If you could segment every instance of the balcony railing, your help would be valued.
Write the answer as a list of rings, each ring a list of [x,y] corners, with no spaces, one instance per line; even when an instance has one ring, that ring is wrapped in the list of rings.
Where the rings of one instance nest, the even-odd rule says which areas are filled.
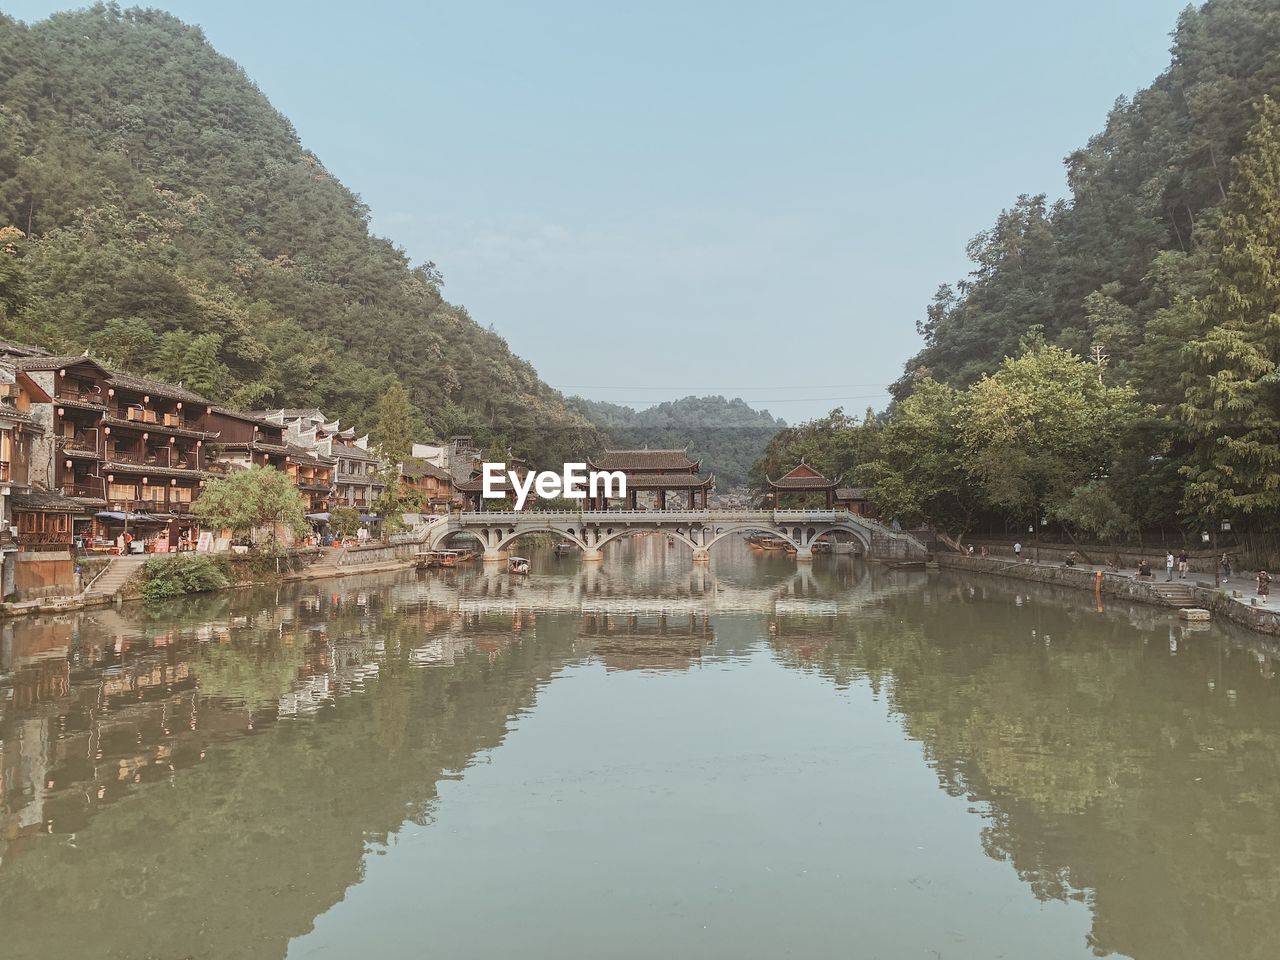
[[[200,469],[196,459],[193,455],[181,456],[172,456],[163,455],[158,451],[150,451],[144,452],[115,450],[107,453],[106,459],[112,463],[161,468],[192,470]]]
[[[106,498],[102,482],[90,482],[88,483],[67,483],[62,485],[61,490],[63,496],[88,498],[100,500]]]
[[[149,499],[110,499],[107,506],[111,511],[137,513],[152,515],[161,514],[172,514],[185,516],[193,513],[193,503],[185,501],[155,500]]]
[[[75,384],[69,384],[64,382],[57,391],[55,399],[61,399],[105,406],[105,392],[81,387]]]

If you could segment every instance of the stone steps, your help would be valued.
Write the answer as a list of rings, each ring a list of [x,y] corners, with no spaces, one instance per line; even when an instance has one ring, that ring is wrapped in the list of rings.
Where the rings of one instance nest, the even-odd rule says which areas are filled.
[[[125,585],[141,568],[148,559],[144,556],[123,556],[112,558],[107,567],[85,592],[85,597],[98,596],[114,598]]]
[[[1197,604],[1193,597],[1192,586],[1188,583],[1176,581],[1158,581],[1152,583],[1152,590],[1165,602],[1172,606],[1179,607],[1195,607]]]

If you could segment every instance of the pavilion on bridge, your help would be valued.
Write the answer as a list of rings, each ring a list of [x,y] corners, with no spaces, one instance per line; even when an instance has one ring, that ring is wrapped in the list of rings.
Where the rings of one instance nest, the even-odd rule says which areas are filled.
[[[668,494],[687,493],[687,509],[706,509],[708,505],[708,493],[714,489],[714,475],[701,476],[701,462],[689,459],[686,448],[679,449],[606,450],[598,460],[589,462],[589,469],[600,471],[622,471],[626,477],[627,501],[626,508],[634,510],[640,508],[638,495],[641,491],[656,494],[656,509],[668,510]],[[588,500],[588,509],[607,510],[610,502],[600,495],[593,504]]]
[[[770,491],[769,497],[774,508],[784,508],[782,501],[784,494],[791,500],[790,506],[805,506],[809,503],[794,503],[798,498],[808,502],[815,495],[825,498],[825,507],[830,510],[835,506],[837,489],[841,479],[829,479],[802,460],[801,463],[793,469],[776,480],[766,478]]]

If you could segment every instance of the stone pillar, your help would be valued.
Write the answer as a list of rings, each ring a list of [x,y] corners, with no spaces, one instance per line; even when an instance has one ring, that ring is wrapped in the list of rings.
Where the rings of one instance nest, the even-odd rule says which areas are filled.
[[[585,563],[592,562],[599,562],[603,560],[603,553],[598,547],[589,547],[582,550],[581,561]]]
[[[801,562],[811,562],[813,558],[811,547],[807,546],[797,547],[796,561]]]
[[[710,563],[710,558],[709,549],[704,546],[699,546],[694,549],[692,559],[696,563]]]

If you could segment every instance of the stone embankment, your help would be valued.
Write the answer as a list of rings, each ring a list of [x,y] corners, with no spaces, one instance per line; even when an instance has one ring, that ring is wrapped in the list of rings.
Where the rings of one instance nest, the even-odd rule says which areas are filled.
[[[284,567],[276,574],[270,559],[250,556],[230,556],[230,589],[271,582],[306,581],[392,571],[412,566],[420,544],[417,538],[405,537],[397,542],[354,545],[337,548],[308,548],[292,551],[283,560]],[[63,596],[52,596],[22,602],[0,603],[0,618],[45,613],[61,613],[107,605],[120,601],[136,600],[141,598],[142,572],[146,557],[114,557],[107,563],[99,565],[80,593]]]
[[[1245,593],[1242,580],[1219,587],[1199,581],[1182,580],[1166,581],[1161,570],[1155,578],[1139,578],[1129,573],[1105,571],[1096,566],[1080,565],[1072,567],[1042,563],[1019,562],[1011,559],[972,557],[955,554],[937,554],[939,567],[983,573],[1030,582],[1072,587],[1113,597],[1171,607],[1196,607],[1209,610],[1214,618],[1224,619],[1264,634],[1280,636],[1280,600],[1274,609],[1262,604],[1254,605]]]

